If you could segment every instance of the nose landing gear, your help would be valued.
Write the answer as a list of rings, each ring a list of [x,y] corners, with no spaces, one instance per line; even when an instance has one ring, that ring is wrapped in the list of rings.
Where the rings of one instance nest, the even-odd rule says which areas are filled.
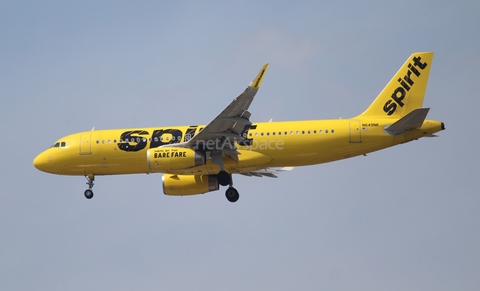
[[[86,183],[89,187],[89,189],[85,190],[84,194],[87,199],[89,199],[93,198],[94,194],[92,190],[92,189],[94,185],[94,176],[92,175],[85,175],[86,180],[87,178],[87,183]]]

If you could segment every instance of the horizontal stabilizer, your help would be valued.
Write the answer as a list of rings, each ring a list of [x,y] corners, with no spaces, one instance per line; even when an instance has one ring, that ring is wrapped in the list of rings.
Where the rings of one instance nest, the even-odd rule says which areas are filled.
[[[417,108],[400,119],[391,125],[385,128],[386,132],[391,135],[397,135],[409,130],[412,129],[421,127],[429,111],[429,108]]]

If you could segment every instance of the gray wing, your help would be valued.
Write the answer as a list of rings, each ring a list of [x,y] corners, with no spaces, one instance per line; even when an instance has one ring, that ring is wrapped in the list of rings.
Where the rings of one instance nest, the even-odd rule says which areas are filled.
[[[238,153],[235,146],[235,142],[241,142],[246,138],[240,134],[251,125],[250,118],[251,114],[248,109],[261,85],[268,63],[266,63],[244,92],[237,97],[219,114],[198,133],[188,141],[180,144],[164,145],[167,146],[184,147],[211,152],[213,162],[219,164],[224,164],[218,160],[225,156],[229,156],[238,161]]]
[[[277,178],[277,174],[281,173],[280,172],[293,170],[294,167],[284,167],[282,168],[267,168],[255,171],[248,172],[244,172],[238,173],[245,176],[247,176],[264,177],[264,176],[273,178]]]

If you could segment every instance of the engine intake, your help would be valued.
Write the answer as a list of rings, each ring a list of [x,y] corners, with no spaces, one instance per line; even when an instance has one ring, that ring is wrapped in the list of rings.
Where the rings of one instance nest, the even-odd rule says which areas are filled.
[[[215,191],[219,189],[219,184],[216,175],[182,175],[164,174],[162,181],[164,194],[169,195],[176,196],[189,195],[202,194],[208,192]]]

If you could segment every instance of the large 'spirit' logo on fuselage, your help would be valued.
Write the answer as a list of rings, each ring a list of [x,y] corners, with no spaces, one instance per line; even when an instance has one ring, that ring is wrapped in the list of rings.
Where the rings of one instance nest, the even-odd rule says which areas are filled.
[[[194,137],[196,133],[204,129],[197,126],[191,126],[183,132],[182,129],[174,128],[153,130],[153,133],[146,130],[134,130],[126,131],[122,133],[117,144],[120,150],[128,152],[137,152],[147,148],[157,148],[169,144],[173,144],[183,142],[187,142]],[[251,146],[253,142],[253,138],[247,138],[248,132],[251,129],[255,130],[257,126],[252,124],[246,124],[243,129],[239,134],[238,144],[242,146]]]

